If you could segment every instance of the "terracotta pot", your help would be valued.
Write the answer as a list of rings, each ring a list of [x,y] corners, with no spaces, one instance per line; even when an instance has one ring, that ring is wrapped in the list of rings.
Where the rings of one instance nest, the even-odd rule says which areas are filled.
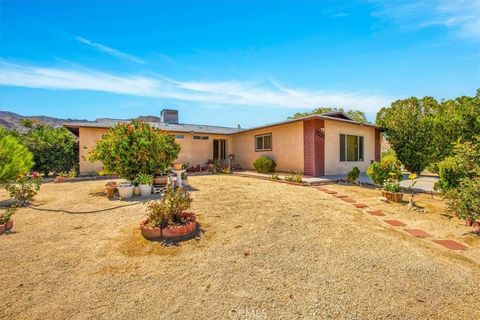
[[[152,191],[152,186],[147,184],[145,185],[140,185],[138,186],[140,193],[141,196],[150,196]]]
[[[154,227],[148,226],[149,219],[147,218],[146,218],[141,222],[140,227],[142,236],[148,239],[157,239],[162,237],[162,229],[158,227]]]
[[[2,235],[5,231],[5,224],[0,224],[0,235]]]
[[[164,176],[158,175],[158,176],[156,175],[153,180],[153,184],[156,185],[166,185],[168,181],[168,177],[166,175]]]
[[[473,227],[476,232],[479,233],[480,233],[480,222],[475,222],[474,224],[473,222]]]
[[[14,220],[10,219],[6,222],[5,226],[5,230],[8,231],[12,229],[13,227],[13,221]]]
[[[404,193],[400,192],[390,192],[383,190],[382,191],[383,196],[387,198],[390,201],[394,202],[398,202],[398,203],[402,202]]]
[[[181,163],[174,163],[173,165],[175,170],[182,170],[183,166],[183,164]]]
[[[197,226],[196,217],[194,213],[183,213],[182,216],[184,217],[188,217],[189,221],[189,222],[183,225],[171,226],[169,226],[162,228],[162,237],[167,239],[172,238],[180,237],[189,235],[196,231]]]
[[[65,177],[61,176],[56,176],[54,180],[54,183],[61,183],[65,181]]]
[[[470,227],[474,226],[473,225],[473,222],[471,220],[467,219],[466,221],[465,219],[465,226]]]

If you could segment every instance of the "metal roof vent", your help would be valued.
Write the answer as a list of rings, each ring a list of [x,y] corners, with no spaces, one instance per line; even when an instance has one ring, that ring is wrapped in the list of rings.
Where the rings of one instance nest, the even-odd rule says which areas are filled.
[[[163,109],[160,114],[161,122],[166,123],[174,124],[178,124],[179,122],[179,117],[178,110],[168,109]]]

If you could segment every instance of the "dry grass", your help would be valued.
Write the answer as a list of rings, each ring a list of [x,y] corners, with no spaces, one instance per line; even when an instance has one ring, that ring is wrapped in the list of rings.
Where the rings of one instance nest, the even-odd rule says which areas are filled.
[[[15,218],[15,234],[0,236],[0,294],[3,302],[0,318],[25,319],[125,319],[133,318],[148,319],[232,319],[353,318],[480,318],[479,309],[471,308],[479,302],[480,268],[477,252],[479,243],[473,239],[467,252],[450,252],[430,242],[414,238],[387,226],[347,204],[314,189],[232,176],[190,177],[190,183],[195,187],[193,209],[198,214],[203,233],[195,239],[169,246],[142,239],[137,225],[145,213],[145,206],[136,202],[110,201],[101,196],[103,181],[43,185],[33,208],[22,208]],[[378,194],[369,195],[356,187],[331,186],[353,194],[357,193],[357,198],[386,210],[390,208],[399,219],[406,222],[409,213],[377,202]],[[457,238],[456,221],[445,219],[446,230]],[[430,229],[418,221],[420,227],[440,235],[442,228]],[[7,197],[0,191],[0,200]]]

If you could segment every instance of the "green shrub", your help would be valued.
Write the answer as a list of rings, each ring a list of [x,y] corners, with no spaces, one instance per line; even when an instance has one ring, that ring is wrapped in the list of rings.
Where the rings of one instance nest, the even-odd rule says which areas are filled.
[[[285,176],[285,180],[290,182],[299,183],[303,183],[303,181],[302,176],[298,174],[293,174],[295,175]]]
[[[392,156],[390,155],[385,157],[379,162],[373,162],[369,167],[367,171],[367,175],[371,178],[374,183],[378,185],[383,186],[384,182],[389,178],[391,178],[391,174],[393,173],[399,181],[403,179],[403,175],[401,171],[401,166],[399,162]]]
[[[439,181],[435,184],[435,188],[443,192],[445,192],[458,187],[463,179],[480,176],[480,136],[476,138],[478,142],[476,143],[468,142],[456,144],[453,149],[453,155],[444,159],[444,160],[438,163],[437,168],[438,166]]]
[[[346,180],[351,183],[355,183],[358,179],[360,174],[360,171],[358,167],[354,167],[350,172],[348,172]]]
[[[270,158],[266,157],[261,157],[257,159],[256,159],[253,165],[257,172],[262,173],[269,173],[274,172],[276,165],[275,161]]]
[[[17,179],[13,179],[6,182],[3,186],[9,193],[11,198],[19,201],[20,205],[24,205],[31,201],[38,192],[39,191],[42,179],[38,174],[34,172],[35,173],[24,175]]]
[[[147,213],[152,225],[163,228],[168,225],[178,224],[182,224],[181,214],[191,207],[192,199],[187,191],[182,188],[178,188],[175,190],[171,190],[173,189],[168,187],[164,197],[159,200],[150,202],[147,207]]]
[[[11,135],[5,130],[0,127],[0,184],[27,173],[33,165],[33,156],[26,147],[21,144],[17,138]]]
[[[132,182],[140,173],[144,173],[152,175],[158,172],[164,172],[170,168],[173,162],[177,157],[180,150],[180,145],[175,142],[175,138],[171,135],[163,134],[160,130],[153,128],[147,123],[139,121],[133,121],[130,123],[121,123],[110,129],[97,144],[88,157],[89,161],[101,161],[103,165],[103,172],[110,174],[115,174]]]
[[[443,194],[447,197],[447,205],[450,211],[457,215],[460,219],[469,220],[473,222],[480,220],[480,176],[473,179],[465,179],[460,182],[457,188],[453,188]]]

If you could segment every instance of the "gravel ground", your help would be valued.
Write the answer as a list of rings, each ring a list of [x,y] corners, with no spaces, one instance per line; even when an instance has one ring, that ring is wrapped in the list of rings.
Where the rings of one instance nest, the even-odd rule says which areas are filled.
[[[15,217],[15,233],[0,236],[0,295],[1,299],[0,318],[19,319],[311,319],[325,318],[346,319],[480,319],[480,264],[475,258],[463,253],[448,251],[430,242],[412,237],[387,226],[347,204],[312,188],[232,176],[205,176],[188,178],[193,188],[193,211],[197,213],[203,233],[197,238],[172,246],[143,240],[138,229],[138,223],[145,214],[145,206],[138,202],[108,201],[101,193],[105,181],[99,181],[43,185],[32,208],[22,208]],[[6,199],[5,193],[0,192],[0,199]]]

